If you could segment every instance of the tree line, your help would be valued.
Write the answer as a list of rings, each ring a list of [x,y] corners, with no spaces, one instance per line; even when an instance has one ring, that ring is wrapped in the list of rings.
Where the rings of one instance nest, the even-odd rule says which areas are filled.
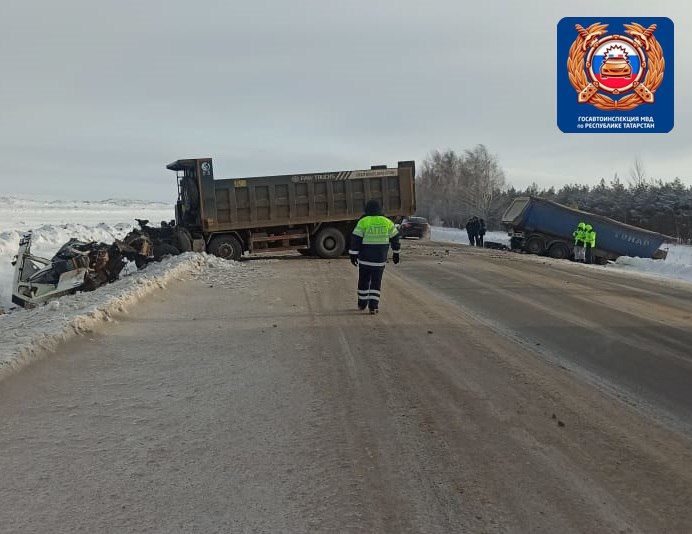
[[[559,188],[541,188],[535,183],[524,189],[507,186],[505,175],[498,158],[482,144],[457,154],[454,150],[434,151],[423,161],[416,179],[418,215],[426,217],[435,225],[462,228],[468,219],[474,215],[485,219],[489,230],[499,230],[502,215],[514,198],[521,196],[537,196],[582,210],[606,216],[622,222],[668,235],[687,243],[692,243],[692,186],[687,186],[678,178],[668,181],[648,177],[641,160],[636,159],[624,184],[617,174],[609,183],[604,178],[596,185],[567,184]]]

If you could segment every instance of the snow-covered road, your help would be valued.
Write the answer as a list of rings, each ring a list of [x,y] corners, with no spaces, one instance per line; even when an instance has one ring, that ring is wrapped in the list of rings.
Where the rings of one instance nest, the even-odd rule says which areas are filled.
[[[220,274],[226,280],[232,280],[241,268],[239,264],[205,254],[187,253],[176,257],[164,259],[161,263],[152,263],[146,268],[100,288],[96,291],[66,296],[38,308],[0,316],[0,379],[22,368],[44,351],[54,349],[57,344],[77,334],[83,334],[90,331],[99,323],[110,320],[113,313],[125,311],[151,292],[166,287],[169,283],[198,276],[204,271],[210,270]]]
[[[253,260],[220,277],[204,268],[199,279],[177,281],[86,335],[61,346],[55,354],[0,382],[0,530],[10,532],[531,532],[692,532],[692,436],[668,420],[666,414],[692,422],[692,364],[689,353],[692,286],[636,278],[600,268],[589,271],[569,262],[425,241],[405,240],[401,264],[386,266],[380,314],[373,317],[355,310],[356,269],[345,259],[328,261],[297,257],[271,263]]]

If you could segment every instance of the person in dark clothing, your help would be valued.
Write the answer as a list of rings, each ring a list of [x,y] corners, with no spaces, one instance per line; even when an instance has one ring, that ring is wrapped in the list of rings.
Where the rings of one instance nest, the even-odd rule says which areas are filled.
[[[475,245],[477,234],[477,230],[476,217],[472,217],[467,221],[466,228],[465,226],[467,232],[469,243],[472,247]]]
[[[486,225],[484,219],[481,218],[478,222],[478,231],[476,241],[477,246],[483,247],[484,245],[484,236],[486,232]]]
[[[369,200],[365,206],[365,216],[359,220],[353,232],[349,252],[351,263],[359,268],[358,293],[358,309],[363,310],[368,307],[372,315],[378,312],[381,295],[381,283],[390,245],[393,251],[393,263],[398,265],[400,258],[400,242],[397,228],[391,220],[382,215],[381,206],[377,200]]]

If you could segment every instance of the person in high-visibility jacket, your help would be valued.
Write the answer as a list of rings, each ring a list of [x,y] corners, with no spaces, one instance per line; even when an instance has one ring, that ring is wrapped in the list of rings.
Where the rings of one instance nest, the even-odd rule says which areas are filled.
[[[585,249],[586,229],[586,225],[584,222],[580,222],[577,227],[577,229],[573,232],[574,244],[574,260],[578,262],[585,262]]]
[[[590,224],[587,224],[585,231],[585,258],[587,264],[593,264],[593,250],[596,245],[596,232]]]
[[[392,221],[382,215],[380,203],[376,200],[369,200],[365,206],[365,216],[360,219],[353,231],[349,253],[351,263],[359,268],[358,293],[358,308],[363,311],[368,307],[371,314],[377,313],[381,296],[381,283],[390,245],[393,251],[393,262],[398,265],[400,258],[400,244],[398,230]]]

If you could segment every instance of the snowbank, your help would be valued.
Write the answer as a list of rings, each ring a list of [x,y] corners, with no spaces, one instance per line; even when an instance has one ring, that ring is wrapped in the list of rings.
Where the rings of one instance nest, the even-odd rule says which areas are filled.
[[[97,241],[110,242],[117,238],[122,238],[136,226],[135,218],[148,219],[154,223],[173,218],[175,213],[170,205],[150,202],[110,200],[102,201],[40,201],[0,197],[0,308],[8,309],[11,305],[11,286],[14,269],[11,264],[12,259],[17,252],[19,241],[22,234],[29,230],[33,230],[32,253],[47,258],[52,257],[59,247],[70,239],[75,238],[85,241]]]
[[[644,258],[621,257],[615,262],[608,266],[626,272],[634,272],[653,276],[692,282],[692,246],[686,245],[671,245],[668,251],[668,257],[664,260],[656,260]]]
[[[465,229],[463,230],[455,228],[440,227],[432,226],[431,229],[431,239],[437,241],[464,244],[469,245],[468,237]],[[509,235],[505,232],[492,231],[494,232],[487,232],[485,236],[485,241],[489,241],[501,243],[509,246]]]
[[[113,313],[124,311],[146,295],[176,280],[192,276],[206,269],[213,269],[221,274],[223,279],[228,282],[243,269],[239,264],[203,254],[188,253],[175,257],[166,259],[160,263],[152,263],[145,269],[94,291],[64,297],[32,310],[25,310],[0,316],[0,379],[24,367],[44,351],[54,349],[57,344],[77,334],[89,332],[99,323],[110,320]]]

